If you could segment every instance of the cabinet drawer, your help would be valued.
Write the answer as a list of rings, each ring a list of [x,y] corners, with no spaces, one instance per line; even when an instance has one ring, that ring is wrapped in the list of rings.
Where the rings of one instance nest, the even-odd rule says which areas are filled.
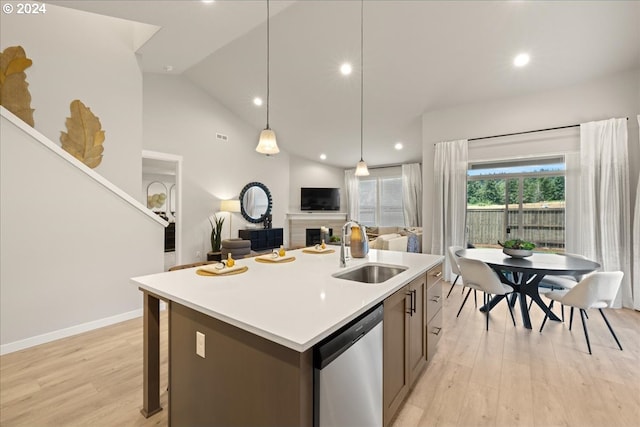
[[[427,271],[427,288],[431,287],[432,286],[437,282],[441,280],[442,276],[442,267],[443,265],[444,264],[440,263]]]
[[[442,310],[439,310],[427,324],[427,361],[430,362],[435,354],[437,347],[439,341],[442,336],[443,332],[443,322]]]
[[[436,313],[442,309],[443,303],[443,294],[441,282],[437,281],[433,286],[429,287],[427,291],[426,302],[427,306],[426,311],[426,315],[427,323],[431,321]]]

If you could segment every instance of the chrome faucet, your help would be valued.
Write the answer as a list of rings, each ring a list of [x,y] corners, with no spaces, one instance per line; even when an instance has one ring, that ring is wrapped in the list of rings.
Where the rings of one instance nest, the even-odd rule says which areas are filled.
[[[346,267],[345,247],[347,226],[354,225],[360,229],[362,235],[366,240],[366,234],[364,229],[362,225],[357,222],[353,220],[348,220],[342,227],[342,236],[340,254],[340,262],[339,264],[340,268]]]

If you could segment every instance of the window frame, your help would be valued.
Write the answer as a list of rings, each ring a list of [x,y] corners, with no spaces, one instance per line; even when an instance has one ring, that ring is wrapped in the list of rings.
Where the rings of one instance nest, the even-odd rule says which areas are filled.
[[[393,167],[370,169],[370,175],[365,177],[359,177],[358,182],[358,187],[360,191],[360,183],[367,181],[375,181],[375,188],[376,196],[374,214],[374,223],[372,224],[362,222],[361,213],[362,207],[359,203],[358,216],[361,223],[366,226],[388,226],[380,224],[382,216],[381,198],[382,192],[382,181],[386,179],[398,179],[402,180],[402,169],[399,165]],[[404,227],[404,214],[402,214],[402,224],[394,224],[390,226],[399,226]],[[403,199],[401,195],[400,209],[404,211]]]
[[[566,248],[567,237],[566,234],[566,184],[567,176],[566,159],[562,156],[555,156],[553,157],[533,157],[529,159],[519,159],[494,161],[470,162],[468,166],[467,179],[467,188],[470,181],[479,181],[492,179],[505,181],[504,208],[503,220],[505,225],[503,230],[501,230],[502,239],[506,240],[510,237],[507,232],[509,225],[509,212],[514,212],[509,207],[509,180],[517,180],[518,184],[518,205],[517,226],[520,231],[524,229],[523,219],[524,215],[524,180],[528,178],[539,178],[563,176],[565,183],[564,203],[565,226],[563,233],[563,247]],[[565,168],[558,170],[486,174],[469,175],[469,171],[474,170],[529,166],[539,166],[543,167],[549,164],[557,164],[562,163]],[[467,197],[467,212],[468,210],[468,194]],[[464,227],[468,227],[467,223]]]

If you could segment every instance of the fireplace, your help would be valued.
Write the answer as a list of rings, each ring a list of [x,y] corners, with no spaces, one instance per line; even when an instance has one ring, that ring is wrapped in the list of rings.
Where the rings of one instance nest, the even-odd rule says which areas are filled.
[[[305,231],[306,241],[305,246],[312,246],[321,243],[322,239],[321,232],[321,228],[307,228]],[[325,239],[333,235],[333,229],[329,228],[328,234]]]
[[[347,213],[331,212],[332,213],[322,212],[304,213],[287,213],[288,235],[287,243],[289,248],[299,248],[308,247],[307,240],[306,229],[320,229],[321,227],[332,228],[335,235],[339,235],[341,228],[347,220]]]

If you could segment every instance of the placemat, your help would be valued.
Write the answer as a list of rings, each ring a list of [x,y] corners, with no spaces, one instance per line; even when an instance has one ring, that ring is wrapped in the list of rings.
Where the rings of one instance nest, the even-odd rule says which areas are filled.
[[[302,250],[302,252],[306,253],[317,254],[326,254],[333,253],[336,251],[333,249],[328,249],[317,250],[313,248],[307,248]]]
[[[248,266],[247,266],[242,267],[242,268],[225,273],[213,273],[202,269],[198,269],[196,270],[196,274],[203,276],[227,276],[240,274],[245,272],[248,270]]]
[[[258,256],[260,257],[255,257],[256,262],[267,263],[286,263],[295,261],[295,256],[288,258],[284,258],[280,257],[276,258],[271,258],[270,255],[268,259],[267,257],[262,257]]]

